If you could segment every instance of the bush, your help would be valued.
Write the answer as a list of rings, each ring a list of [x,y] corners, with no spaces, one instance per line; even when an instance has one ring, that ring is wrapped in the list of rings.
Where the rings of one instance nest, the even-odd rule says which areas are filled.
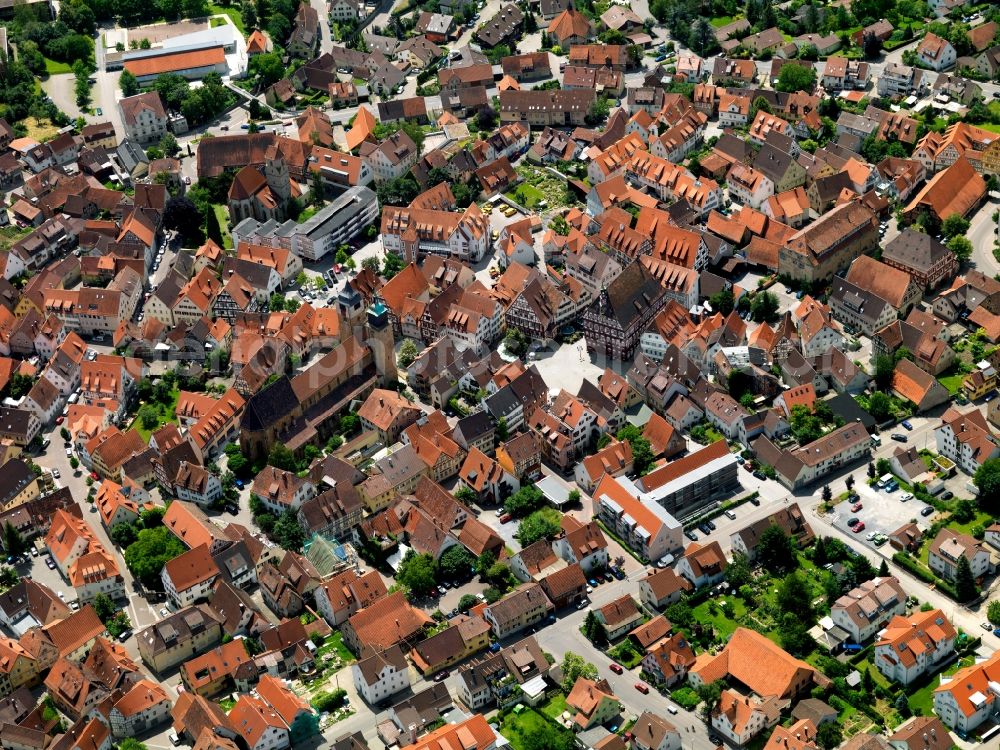
[[[343,705],[347,694],[346,690],[338,688],[330,692],[320,692],[312,701],[312,705],[318,712],[329,712],[339,708]]]
[[[700,696],[691,688],[687,686],[671,692],[671,700],[686,710],[694,710],[700,702]]]

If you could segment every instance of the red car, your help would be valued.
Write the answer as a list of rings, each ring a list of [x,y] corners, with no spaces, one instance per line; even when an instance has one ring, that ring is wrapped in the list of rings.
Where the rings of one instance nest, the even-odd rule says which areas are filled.
[[[853,528],[854,533],[859,533],[865,529],[865,524],[863,521],[859,521]]]
[[[609,668],[616,674],[622,675],[624,670],[622,666],[616,663],[612,663]]]
[[[862,509],[864,507],[863,506],[862,502],[856,502],[851,508],[851,512],[856,512]]]
[[[504,513],[504,514],[500,516],[499,520],[501,524],[505,524],[512,520],[512,516],[508,513]]]
[[[644,694],[649,694],[649,686],[642,682],[637,682],[634,686],[636,690]]]

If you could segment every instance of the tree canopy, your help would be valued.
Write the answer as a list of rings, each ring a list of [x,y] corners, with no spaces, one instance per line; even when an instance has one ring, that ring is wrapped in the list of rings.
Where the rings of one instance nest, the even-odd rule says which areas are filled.
[[[792,62],[786,62],[781,69],[775,87],[779,91],[791,93],[802,91],[812,91],[816,81],[816,73],[814,68]]]
[[[184,544],[168,529],[163,525],[150,529],[139,530],[136,540],[124,550],[124,560],[131,573],[148,588],[159,589],[163,586],[160,576],[163,566],[170,560],[185,552]]]
[[[794,546],[792,541],[788,534],[779,526],[772,524],[762,533],[757,546],[757,558],[763,567],[772,572],[783,572],[793,570],[797,565]]]
[[[436,586],[437,572],[437,564],[432,556],[426,553],[418,554],[410,550],[402,561],[396,575],[396,581],[407,589],[414,595],[418,597],[426,596]]]

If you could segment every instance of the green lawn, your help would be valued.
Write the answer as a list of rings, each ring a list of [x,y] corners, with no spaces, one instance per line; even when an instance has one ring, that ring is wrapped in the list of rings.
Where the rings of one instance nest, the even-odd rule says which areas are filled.
[[[957,532],[971,535],[973,527],[977,526],[988,527],[993,523],[992,517],[988,514],[980,511],[972,521],[962,524],[954,520],[948,524],[948,528],[952,529]],[[930,545],[924,545],[929,547]]]
[[[163,404],[152,401],[152,405],[157,409],[159,418],[157,426],[149,430],[143,425],[142,420],[137,417],[134,421],[132,426],[142,437],[144,441],[148,443],[152,432],[169,423],[177,423],[176,408],[179,397],[179,390],[176,386],[171,394],[171,399],[169,404]]]
[[[737,20],[738,16],[719,16],[711,19],[710,24],[715,28],[719,28],[733,22],[733,21]]]
[[[739,625],[737,621],[745,616],[747,612],[744,602],[738,596],[726,597],[725,601],[731,602],[733,609],[733,619],[727,618],[715,599],[708,599],[694,608],[693,613],[695,620],[702,623],[711,623],[717,634],[727,639]],[[715,604],[715,613],[711,613],[710,604]]]
[[[48,58],[44,58],[47,75],[52,75],[68,73],[72,73],[72,68],[69,64],[52,60]]]
[[[540,711],[546,716],[554,720],[558,718],[563,712],[567,710],[567,705],[565,696],[560,693],[558,693],[547,702],[540,706]]]
[[[627,669],[632,669],[640,664],[644,655],[637,648],[627,636],[621,643],[609,650],[608,655]]]
[[[1000,133],[1000,124],[986,123],[982,123],[977,126],[985,130],[997,133]]]
[[[525,184],[521,184],[516,187],[516,189],[505,194],[510,198],[516,202],[530,209],[535,207],[540,201],[545,200],[545,196],[543,192],[531,185]]]
[[[241,13],[237,7],[225,7],[214,4],[208,5],[208,12],[213,15],[222,14],[228,16],[239,31],[245,36],[246,32]]]
[[[951,395],[955,396],[961,389],[962,383],[964,376],[962,373],[938,377],[939,383],[947,389]],[[998,130],[994,132],[1000,132],[1000,128]]]
[[[524,750],[524,738],[530,735],[551,731],[572,736],[572,732],[552,721],[533,709],[525,709],[518,714],[512,711],[505,716],[501,728],[502,734],[508,739],[513,750]]]
[[[233,247],[232,239],[228,228],[229,216],[227,207],[220,204],[214,204],[213,207],[221,229],[224,242],[224,248],[229,249]]]
[[[332,635],[327,638],[323,646],[317,650],[317,654],[321,656],[331,653],[336,653],[344,663],[351,663],[356,660],[353,654],[344,643],[342,635],[340,631],[335,631]]]
[[[909,695],[909,703],[914,713],[918,715],[933,715],[933,695],[940,682],[939,675],[934,675],[927,683]],[[974,657],[968,656],[954,662],[940,674],[947,675],[953,674],[959,669],[966,666],[971,666],[974,662]]]

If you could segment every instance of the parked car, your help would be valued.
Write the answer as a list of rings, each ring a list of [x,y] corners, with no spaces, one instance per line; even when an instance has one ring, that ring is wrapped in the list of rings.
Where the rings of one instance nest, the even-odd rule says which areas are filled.
[[[693,530],[688,530],[684,532],[684,533],[687,538],[692,541],[697,541],[698,537]]]
[[[863,507],[863,504],[860,502],[858,502],[852,506],[851,509],[852,512],[856,512],[860,511]]]
[[[993,630],[993,626],[988,622],[984,622],[980,624],[982,628],[987,631],[991,631]]]
[[[737,517],[734,511],[730,510],[727,510],[724,512],[727,517],[732,520],[735,520]]]
[[[72,458],[73,454],[72,448],[66,448],[66,455],[67,457]]]
[[[643,682],[637,682],[634,686],[636,690],[640,692],[645,695],[649,693],[649,686]]]
[[[759,498],[754,496],[750,498],[749,502],[753,505],[758,507],[760,506],[760,502]]]
[[[706,520],[705,524],[711,531],[715,531],[717,527],[715,523],[711,520]]]
[[[913,427],[911,423],[907,420],[904,420],[900,423],[902,427],[903,427],[908,431],[912,431]]]
[[[909,492],[904,492],[900,497],[900,501],[902,502],[906,502],[911,499],[913,498],[913,494]]]
[[[941,499],[945,501],[950,500],[954,497],[954,493],[950,491],[946,491],[942,494]]]
[[[926,517],[932,515],[935,511],[934,507],[928,505],[921,510],[920,513],[921,516]]]
[[[853,529],[854,533],[859,533],[865,529],[865,525],[863,521],[859,521],[855,527]]]
[[[891,433],[891,439],[898,442],[905,443],[909,441],[906,435],[899,433]]]
[[[131,637],[132,633],[131,629],[126,629],[119,634],[118,639],[120,643],[124,643]]]
[[[759,470],[755,470],[753,473],[753,476],[761,480],[765,480],[767,478],[763,471]]]
[[[434,682],[440,682],[447,678],[450,674],[448,670],[442,670],[433,676]]]
[[[500,516],[499,520],[501,524],[505,524],[512,520],[512,516],[508,513],[505,513],[501,516]]]
[[[619,675],[623,674],[624,670],[622,666],[616,663],[612,663],[609,668],[610,668],[612,672]]]

